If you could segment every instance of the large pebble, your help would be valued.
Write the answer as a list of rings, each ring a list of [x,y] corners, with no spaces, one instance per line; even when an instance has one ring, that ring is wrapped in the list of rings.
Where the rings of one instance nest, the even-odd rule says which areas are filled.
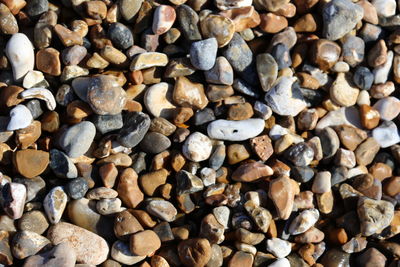
[[[387,201],[383,200],[375,200],[365,197],[361,197],[358,202],[357,212],[360,220],[360,224],[361,232],[364,236],[369,236],[374,234],[379,233],[388,226],[391,222],[394,216],[394,208],[393,204]]]
[[[2,201],[3,209],[10,218],[14,219],[18,219],[22,217],[27,193],[26,187],[22,184],[16,183],[7,183],[2,189]]]
[[[295,181],[283,175],[271,181],[268,193],[269,198],[271,199],[278,213],[278,215],[281,219],[285,220],[289,218],[291,213],[293,209],[294,201],[295,196],[297,192],[296,188],[294,185]]]
[[[7,129],[8,131],[12,131],[22,129],[27,127],[32,123],[33,119],[31,112],[26,106],[22,105],[16,105],[10,112],[10,121],[8,122]]]
[[[112,115],[94,115],[93,118],[92,122],[93,122],[96,128],[101,134],[105,134],[112,131],[121,129],[123,126],[123,120],[121,112],[120,114]]]
[[[295,116],[301,112],[306,106],[306,104],[304,100],[301,92],[297,86],[292,84],[297,80],[293,77],[281,77],[276,83],[274,87],[269,90],[265,96],[266,103],[270,106],[273,111],[278,114],[284,116]]]
[[[289,233],[293,235],[297,235],[305,232],[311,228],[318,221],[319,217],[319,211],[316,209],[308,209],[310,210],[306,210],[302,211],[299,215],[297,215],[291,223],[289,227]]]
[[[205,135],[199,132],[194,132],[186,139],[183,145],[182,150],[184,156],[188,159],[192,161],[197,162],[203,161],[209,158],[211,154],[212,150],[212,144],[210,138],[209,138]]]
[[[378,15],[378,16],[385,17],[390,17],[396,14],[396,1],[394,0],[374,0],[370,2],[372,3],[372,4],[375,8]]]
[[[12,252],[14,256],[18,259],[24,259],[30,256],[34,255],[40,251],[41,249],[50,244],[50,241],[46,238],[37,233],[29,231],[20,231],[15,234],[12,241]]]
[[[168,137],[160,133],[156,132],[148,132],[144,137],[140,144],[141,149],[146,153],[157,154],[167,149],[171,146],[171,142]]]
[[[130,29],[123,24],[118,22],[111,24],[108,29],[108,35],[113,43],[116,47],[124,50],[127,49],[132,46],[134,42],[132,33],[131,33]]]
[[[122,0],[118,2],[119,8],[118,10],[120,11],[122,16],[127,22],[131,22],[134,21],[135,16],[139,11],[142,5],[143,1],[144,0]]]
[[[44,209],[46,213],[48,219],[51,223],[55,224],[59,222],[61,218],[66,207],[66,206],[68,199],[67,194],[66,194],[61,186],[59,186],[52,189],[51,189],[44,199],[43,202]]]
[[[372,135],[382,148],[384,148],[389,147],[395,144],[400,142],[400,137],[398,129],[395,123],[391,121],[384,121],[384,122],[372,131]]]
[[[141,142],[150,127],[151,121],[150,117],[146,113],[138,112],[132,112],[125,115],[124,121],[124,125],[120,131],[119,130],[118,142],[124,146],[130,148],[134,147]]]
[[[192,43],[191,47],[190,48],[190,59],[193,66],[198,69],[206,71],[211,69],[214,65],[215,63],[218,46],[217,39],[213,37],[203,40]]]
[[[164,221],[170,222],[174,221],[177,214],[177,210],[176,209],[172,203],[165,200],[159,199],[151,199],[148,203],[146,207],[147,212],[156,217]]]
[[[278,74],[278,65],[274,58],[271,54],[266,53],[257,55],[256,62],[258,76],[261,84],[262,89],[266,92],[270,90],[272,87],[277,78]]]
[[[146,53],[142,53],[135,56],[130,66],[130,70],[132,71],[145,69],[153,67],[164,66],[166,66],[168,62],[168,58],[166,54],[161,53],[157,52],[144,52]]]
[[[115,79],[110,76],[104,75],[100,75],[91,78],[88,87],[87,96],[87,100],[93,110],[96,114],[103,115],[114,115],[120,113],[124,107],[126,103],[126,94],[125,92]]]
[[[390,121],[397,117],[399,115],[400,111],[400,101],[398,98],[391,96],[384,98],[378,100],[373,106],[374,109],[378,110],[381,119],[383,120]]]
[[[16,151],[14,159],[14,163],[17,170],[20,174],[27,178],[32,178],[37,176],[43,173],[46,169],[49,163],[49,153],[44,151],[31,149],[20,150]]]
[[[64,153],[56,149],[52,149],[51,151],[50,149],[50,162],[49,166],[58,177],[63,178],[76,178],[78,174],[78,173],[77,169],[74,164],[68,156]]]
[[[33,45],[25,34],[21,33],[14,33],[7,43],[5,50],[5,52],[11,64],[15,81],[21,81],[26,74],[30,71],[34,69],[34,54]]]
[[[4,34],[14,34],[18,32],[19,28],[18,29],[18,24],[16,19],[10,11],[8,7],[4,4],[0,4],[0,31]]]
[[[221,56],[216,58],[216,61],[214,66],[209,70],[204,72],[206,81],[210,83],[216,84],[231,85],[232,85],[234,78],[232,66],[229,64],[228,60],[224,57]]]
[[[194,239],[189,239],[181,241],[178,246],[178,254],[181,261],[184,265],[189,266],[198,267],[205,266],[211,258],[211,246],[208,240],[204,238],[192,238]]]
[[[206,17],[202,19],[200,24],[203,35],[207,38],[212,38],[212,37],[216,38],[219,47],[224,47],[229,43],[232,38],[235,31],[235,26],[232,20],[224,16],[220,15],[211,14]]]
[[[141,191],[138,185],[138,176],[135,171],[131,168],[127,168],[121,173],[117,189],[119,197],[122,201],[125,206],[130,208],[134,208],[138,205],[143,201],[144,195]]]
[[[173,116],[176,106],[172,102],[172,98],[173,88],[170,84],[163,82],[152,85],[146,89],[144,99],[144,103],[148,111],[155,117],[170,118]]]
[[[55,246],[50,250],[43,253],[32,256],[27,258],[23,266],[26,267],[35,267],[40,266],[47,267],[51,267],[55,266],[60,267],[74,267],[76,260],[76,253],[67,242],[62,242]]]
[[[69,157],[75,158],[80,156],[87,152],[92,143],[96,133],[96,129],[93,123],[88,121],[84,121],[74,125],[69,128],[63,132],[59,139],[59,145]]]
[[[155,34],[160,35],[165,33],[171,28],[174,23],[176,18],[176,14],[175,10],[172,6],[166,5],[160,5],[155,9],[154,14],[152,26],[152,29]]]
[[[330,96],[333,101],[338,105],[347,107],[348,106],[352,106],[356,104],[359,93],[359,90],[351,85],[349,82],[349,77],[346,77],[345,73],[338,73],[336,80],[334,82],[330,88]]]
[[[70,247],[75,251],[76,255],[77,261],[84,264],[91,264],[96,265],[100,264],[106,260],[109,250],[107,243],[104,239],[97,235],[89,231],[75,225],[63,222],[60,222],[50,228],[47,235],[49,239],[53,244],[57,245],[66,241]]]
[[[217,120],[210,123],[207,128],[207,132],[209,137],[213,139],[225,140],[230,141],[243,141],[254,137],[258,135],[263,131],[265,124],[264,120],[260,119],[249,119],[241,121],[236,121],[224,120],[220,119],[222,120]]]
[[[278,258],[283,258],[290,254],[291,250],[291,245],[289,241],[283,240],[279,238],[271,238],[273,239],[268,239],[266,243],[267,245],[267,250],[272,253],[272,254]]]
[[[339,39],[351,31],[362,18],[364,13],[363,8],[355,4],[348,0],[335,0],[328,3],[324,6],[322,14],[324,23],[323,24],[323,34],[327,39],[331,40],[335,40]]]

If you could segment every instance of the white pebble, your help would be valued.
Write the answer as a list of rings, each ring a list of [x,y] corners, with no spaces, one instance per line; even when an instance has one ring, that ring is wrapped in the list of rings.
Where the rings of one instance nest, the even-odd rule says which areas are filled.
[[[309,209],[301,212],[292,222],[289,227],[289,233],[292,235],[297,235],[305,232],[313,226],[315,225],[319,218],[319,211],[316,209]]]
[[[9,40],[6,46],[5,51],[6,55],[9,60],[12,67],[13,72],[14,80],[18,82],[22,80],[23,78],[29,71],[34,69],[34,49],[32,44],[26,35],[22,33],[15,33]]]
[[[62,216],[66,206],[68,198],[66,194],[61,186],[57,186],[50,190],[48,194],[46,196],[43,202],[43,206],[48,219],[52,224],[55,224],[59,222]]]
[[[10,120],[7,126],[7,131],[12,131],[25,128],[29,126],[33,120],[33,117],[30,111],[26,106],[22,105],[16,105],[10,112]]]
[[[331,173],[328,171],[323,171],[317,173],[314,179],[312,187],[312,191],[313,193],[322,194],[330,191],[331,189]]]
[[[260,134],[264,129],[265,124],[264,120],[260,119],[250,119],[238,121],[228,120],[224,120],[220,119],[212,122],[208,125],[207,130],[208,136],[213,139],[225,140],[230,141],[243,141],[256,136]]]
[[[391,121],[384,121],[382,124],[377,127],[372,131],[372,135],[382,148],[386,148],[400,142],[400,138],[398,130],[396,124]]]
[[[188,159],[192,161],[197,162],[203,161],[209,158],[211,154],[212,150],[212,143],[210,139],[205,135],[199,132],[194,132],[186,139],[184,144],[182,148],[183,155]]]
[[[287,258],[282,258],[277,260],[273,263],[267,266],[270,267],[291,267],[289,260],[285,259]]]
[[[272,254],[278,258],[283,258],[290,254],[291,250],[291,243],[285,240],[283,240],[279,238],[271,238],[273,239],[268,239],[266,242],[267,246],[267,250],[272,253]]]

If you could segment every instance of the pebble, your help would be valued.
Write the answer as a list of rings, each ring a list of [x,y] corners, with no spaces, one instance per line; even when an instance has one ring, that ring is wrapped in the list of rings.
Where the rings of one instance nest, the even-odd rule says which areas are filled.
[[[188,159],[194,162],[198,162],[206,160],[211,157],[210,156],[212,151],[212,143],[210,139],[205,135],[199,132],[195,132],[193,133],[187,137],[183,145],[182,150],[183,155]]]
[[[323,33],[324,37],[330,40],[334,41],[341,38],[353,29],[356,25],[363,17],[364,13],[363,8],[347,0],[336,0],[331,2],[330,2],[325,5],[322,12],[323,16]]]
[[[167,149],[171,146],[171,142],[168,137],[156,132],[148,132],[141,141],[140,146],[143,151],[147,153],[156,154],[161,152]]]
[[[48,194],[46,196],[43,201],[43,206],[48,219],[50,223],[55,224],[57,224],[60,220],[66,207],[68,199],[67,195],[64,190],[61,186],[57,186],[50,190]]]
[[[373,160],[375,156],[378,152],[380,147],[379,143],[372,137],[368,137],[364,142],[359,145],[355,151],[356,159],[358,164],[365,166],[369,165]]]
[[[0,24],[0,31],[4,34],[13,34],[17,33],[19,29],[18,26],[16,18],[12,14],[7,6],[3,4],[1,4],[0,7],[0,19],[1,17]]]
[[[294,199],[297,193],[297,189],[294,185],[294,180],[293,180],[284,175],[272,180],[269,188],[268,195],[273,202],[279,217],[283,219],[288,219],[293,209]]]
[[[361,197],[358,202],[357,207],[357,211],[360,221],[360,225],[361,233],[365,236],[369,236],[374,234],[379,233],[389,225],[393,218],[394,214],[394,208],[393,204],[387,201],[383,200],[376,200],[370,199],[366,197]]]
[[[12,183],[8,183],[2,187],[2,203],[3,209],[8,216],[13,219],[18,219],[22,217],[27,193],[26,187],[22,184],[16,183],[10,182]]]
[[[75,178],[79,175],[77,169],[69,157],[64,153],[59,150],[55,149],[51,149],[53,150],[50,150],[50,161],[49,165],[53,172],[57,177],[64,178]]]
[[[353,237],[352,239],[342,246],[343,251],[347,252],[348,253],[356,253],[361,251],[365,249],[367,245],[368,242],[367,242],[365,237]]]
[[[373,70],[374,80],[374,84],[377,84],[384,83],[388,80],[388,76],[392,66],[394,55],[393,51],[389,51],[387,54],[387,58],[385,63],[381,65],[374,68]]]
[[[178,245],[178,252],[179,258],[184,265],[198,267],[205,266],[208,262],[210,260],[212,251],[211,246],[208,240],[204,238],[191,238],[193,239],[182,240]]]
[[[201,191],[204,187],[202,180],[200,178],[189,172],[184,170],[180,170],[176,175],[177,183],[177,193],[178,195],[195,193],[196,192]]]
[[[123,121],[122,114],[110,115],[97,115],[97,114],[93,116],[93,120],[92,121],[95,126],[97,131],[98,131],[102,134],[104,134],[117,130],[121,129],[123,126]]]
[[[232,178],[234,181],[245,182],[252,182],[257,180],[263,177],[270,176],[273,174],[273,170],[268,166],[258,162],[253,162],[255,163],[249,163],[240,165],[232,174]]]
[[[14,160],[14,164],[18,172],[22,175],[27,178],[32,178],[37,176],[43,173],[46,169],[49,163],[49,153],[44,151],[31,149],[26,149],[24,150],[20,150],[16,152]]]
[[[5,53],[9,60],[12,67],[14,80],[17,81],[22,81],[23,77],[30,71],[34,69],[34,64],[35,62],[33,46],[32,44],[26,35],[22,33],[14,33],[7,43],[5,50]],[[22,56],[20,56],[22,52]]]
[[[284,29],[288,26],[288,22],[286,18],[283,16],[276,15],[273,13],[267,13],[265,14],[261,14],[260,17],[260,24],[259,26],[261,30],[267,33],[277,33]]]
[[[144,103],[146,107],[151,114],[156,117],[171,118],[176,107],[172,102],[172,93],[173,89],[172,86],[163,82],[153,85],[147,89],[144,98]]]
[[[18,228],[22,231],[34,232],[40,235],[44,233],[47,229],[49,226],[49,224],[45,214],[42,211],[34,210],[33,211],[27,212],[23,214],[23,215],[18,222]]]
[[[126,49],[130,48],[133,44],[134,43],[133,36],[129,28],[124,25],[124,24],[117,22],[116,23],[112,23],[108,29],[108,30],[107,34],[113,43],[117,48],[125,50]]]
[[[18,259],[24,259],[37,253],[46,246],[50,244],[50,241],[46,238],[37,233],[28,231],[20,231],[15,234],[12,241],[11,251],[12,251],[14,257]]]
[[[266,53],[257,55],[256,62],[258,76],[261,84],[262,89],[266,92],[270,90],[273,86],[277,78],[278,74],[278,65],[274,58],[271,54]]]
[[[177,214],[177,210],[176,209],[170,202],[163,200],[155,199],[151,199],[148,203],[146,207],[147,212],[152,215],[160,219],[165,221],[170,222],[174,221]]]
[[[297,87],[293,85],[295,78],[291,77],[281,77],[276,83],[274,87],[265,95],[265,101],[271,108],[274,112],[282,116],[295,116],[299,113],[306,107],[306,103],[305,103],[301,93]]]
[[[73,199],[80,199],[84,197],[89,188],[88,187],[88,183],[85,178],[81,177],[75,179],[73,179],[65,186],[66,194]]]
[[[375,8],[378,16],[383,17],[390,17],[394,15],[395,15],[396,9],[396,1],[390,0],[389,1],[383,0],[375,0],[371,1],[371,3]]]
[[[138,177],[135,171],[131,168],[126,168],[120,175],[120,177],[119,182],[117,187],[118,195],[122,201],[124,205],[130,208],[135,208],[139,203],[143,201],[144,196],[140,189],[138,185]]]
[[[10,114],[10,119],[8,123],[7,128],[8,131],[12,131],[22,129],[27,127],[32,123],[33,117],[30,111],[26,106],[22,105],[18,105],[11,109]]]
[[[268,265],[268,267],[287,267],[291,266],[291,264],[288,259],[284,258],[280,258],[282,259],[277,259],[276,261],[271,264]]]
[[[135,16],[139,11],[142,5],[143,1],[143,0],[136,1],[134,0],[123,0],[119,2],[118,3],[119,9],[123,18],[128,22],[132,22]]]
[[[217,57],[214,66],[210,69],[204,72],[206,81],[210,83],[226,85],[232,85],[233,83],[233,71],[232,67],[228,61],[225,57],[219,56],[221,57]]]
[[[102,75],[95,77],[91,78],[88,87],[87,96],[87,100],[93,110],[96,114],[103,115],[115,115],[121,112],[124,107],[126,103],[126,93],[111,76]],[[104,101],[105,98],[109,101]]]
[[[66,242],[63,242],[56,245],[51,249],[43,253],[28,257],[23,265],[26,267],[42,266],[47,267],[53,266],[66,267],[71,267],[75,266],[76,258],[76,254],[73,248]]]
[[[242,141],[256,136],[260,134],[264,127],[264,121],[261,119],[248,119],[241,121],[217,120],[210,123],[207,128],[207,132],[209,137],[213,139],[225,140],[230,141]]]
[[[345,40],[342,47],[343,56],[343,60],[347,63],[352,67],[355,67],[363,61],[365,54],[365,44],[363,39],[359,37],[351,35],[346,35],[344,39],[346,39]],[[364,69],[369,70],[365,67],[360,66],[359,68],[358,66],[354,74],[355,76],[359,69]],[[363,88],[359,86],[362,90]],[[364,14],[365,16],[365,11]],[[353,78],[354,80],[354,75]]]
[[[312,187],[312,191],[313,193],[322,194],[330,191],[331,189],[331,173],[327,171],[322,171],[324,172],[318,172],[315,177],[313,183]]]
[[[273,239],[269,239],[266,241],[267,249],[270,252],[275,256],[278,258],[284,258],[291,253],[291,245],[289,241],[283,240],[279,238],[271,238]]]
[[[400,112],[400,101],[396,98],[392,96],[391,96],[380,99],[373,106],[374,109],[378,110],[379,113],[382,120],[389,121],[393,120],[396,116],[397,117]]]
[[[184,4],[183,4],[178,7],[176,11],[177,13],[177,18],[182,31],[186,39],[190,41],[197,41],[202,39],[198,26],[199,18],[198,14],[189,6]]]
[[[383,148],[389,147],[399,142],[400,138],[398,130],[396,124],[391,121],[385,121],[371,132],[373,137],[380,145]]]
[[[92,143],[96,133],[96,129],[93,123],[88,121],[84,121],[70,127],[63,132],[60,137],[58,142],[60,146],[69,157],[74,158],[81,156],[87,152]]]
[[[359,90],[349,84],[349,80],[350,81],[348,77],[346,77],[345,73],[338,73],[336,80],[334,82],[330,88],[330,96],[333,101],[337,104],[341,106],[346,106],[344,107],[352,106],[356,104],[359,93]]]
[[[296,235],[301,234],[305,232],[311,228],[317,222],[319,218],[319,213],[317,209],[309,209],[303,211],[298,215],[297,215],[291,223],[289,227],[289,231],[291,235]]]
[[[130,251],[134,254],[140,256],[144,256],[149,255],[153,253],[160,248],[161,244],[161,241],[158,236],[154,231],[150,230],[143,230],[145,231],[138,232],[134,234],[130,237]]]
[[[118,142],[122,145],[126,147],[130,148],[134,147],[141,142],[150,127],[151,122],[150,118],[147,114],[140,112],[131,112],[125,116],[124,121],[124,125],[120,131],[119,130]]]
[[[206,71],[211,69],[214,65],[216,60],[216,56],[218,47],[218,43],[216,38],[215,39],[214,37],[203,40],[192,43],[191,47],[190,48],[190,59],[193,66],[198,69]]]
[[[235,26],[234,22],[230,19],[224,16],[219,15],[210,14],[200,21],[201,30],[205,38],[212,38],[214,37],[217,41],[218,47],[224,47],[229,43],[232,38],[235,31]]]
[[[314,157],[314,151],[307,143],[301,142],[300,142],[286,150],[285,153],[285,157],[295,165],[298,166],[306,166],[310,164]]]
[[[131,71],[135,71],[139,70],[146,69],[153,67],[158,67],[158,66],[162,67],[167,65],[168,63],[168,59],[167,55],[162,53],[156,52],[145,52],[139,54],[135,56],[131,63],[130,68]]]
[[[135,254],[130,251],[129,245],[119,240],[113,243],[111,250],[111,257],[115,260],[123,264],[130,265],[136,264],[146,258],[146,256],[139,256]],[[104,262],[103,265],[105,265]]]
[[[83,46],[78,45],[74,45],[74,46],[67,48],[62,51],[61,56],[62,62],[66,65],[77,65],[84,59],[87,54],[87,49]]]
[[[57,245],[61,243],[66,242],[74,251],[76,255],[76,260],[81,263],[86,264],[91,264],[96,265],[100,264],[106,260],[109,250],[107,243],[103,238],[89,231],[75,225],[63,222],[60,222],[51,227],[48,232],[47,237],[53,244]]]
[[[259,25],[260,23],[260,16],[253,6],[248,6],[246,7],[236,8],[232,9],[228,9],[220,12],[219,14],[226,17],[231,19],[233,22],[235,26],[235,31],[238,32],[242,32],[248,29],[253,28]]]
[[[208,100],[205,94],[203,84],[197,83],[192,82],[192,81],[185,77],[181,76],[176,79],[172,97],[173,101],[178,105],[182,107],[188,107],[194,109],[203,109],[208,105]]]
[[[56,107],[56,102],[54,97],[51,91],[47,89],[41,88],[30,88],[26,90],[25,90],[20,94],[21,98],[25,99],[29,99],[36,98],[43,100],[46,102],[46,107],[50,110],[54,110]]]

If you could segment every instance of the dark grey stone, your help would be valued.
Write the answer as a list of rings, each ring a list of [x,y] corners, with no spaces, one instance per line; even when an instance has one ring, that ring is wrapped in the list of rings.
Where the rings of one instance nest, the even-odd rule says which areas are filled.
[[[120,130],[119,135],[117,139],[123,146],[131,148],[134,147],[141,142],[150,127],[151,121],[150,117],[146,114],[141,112],[131,112],[125,115],[124,122],[124,127]]]
[[[361,66],[359,67],[358,67],[354,73],[353,78],[354,83],[361,89],[365,90],[369,90],[370,89],[372,85],[374,80],[374,76],[372,72],[366,67]]]
[[[94,115],[92,121],[94,124],[96,128],[101,134],[105,134],[112,131],[120,129],[123,127],[123,122],[122,115],[120,112],[119,114],[113,115]]]
[[[88,190],[89,189],[88,184],[86,179],[82,177],[80,177],[70,181],[65,187],[65,190],[69,197],[70,197],[73,199],[79,199],[83,198]]]
[[[108,35],[114,45],[118,48],[123,49],[127,49],[133,45],[134,43],[132,32],[131,33],[130,29],[123,24],[118,22],[116,23],[112,23],[109,27],[108,31]]]
[[[59,150],[55,149],[51,149],[50,152],[50,161],[49,165],[53,172],[57,177],[64,178],[75,178],[78,176],[78,172],[76,167],[69,157],[66,154]]]
[[[168,137],[167,137],[162,134],[155,132],[148,132],[144,137],[140,144],[140,147],[144,152],[153,154],[157,154],[165,150],[171,146],[171,142]]]

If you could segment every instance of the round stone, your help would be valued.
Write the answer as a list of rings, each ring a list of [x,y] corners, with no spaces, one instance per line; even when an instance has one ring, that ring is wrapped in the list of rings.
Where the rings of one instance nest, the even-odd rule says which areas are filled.
[[[96,133],[96,129],[93,123],[88,121],[84,121],[70,127],[63,132],[59,138],[58,142],[60,146],[69,157],[75,158],[81,156],[87,152],[92,143]]]
[[[190,59],[193,66],[198,69],[206,71],[211,69],[214,65],[216,60],[216,56],[218,48],[218,43],[216,38],[210,38],[203,40],[192,43],[191,47],[190,48]]]
[[[127,49],[132,46],[134,42],[132,33],[131,33],[130,29],[123,24],[118,22],[111,24],[108,29],[108,35],[111,40],[116,47],[123,50]]]
[[[212,144],[210,139],[205,135],[199,132],[194,132],[187,138],[186,139],[183,145],[182,150],[183,153],[186,158],[192,161],[197,162],[203,161],[208,159],[210,157],[212,150]]]

